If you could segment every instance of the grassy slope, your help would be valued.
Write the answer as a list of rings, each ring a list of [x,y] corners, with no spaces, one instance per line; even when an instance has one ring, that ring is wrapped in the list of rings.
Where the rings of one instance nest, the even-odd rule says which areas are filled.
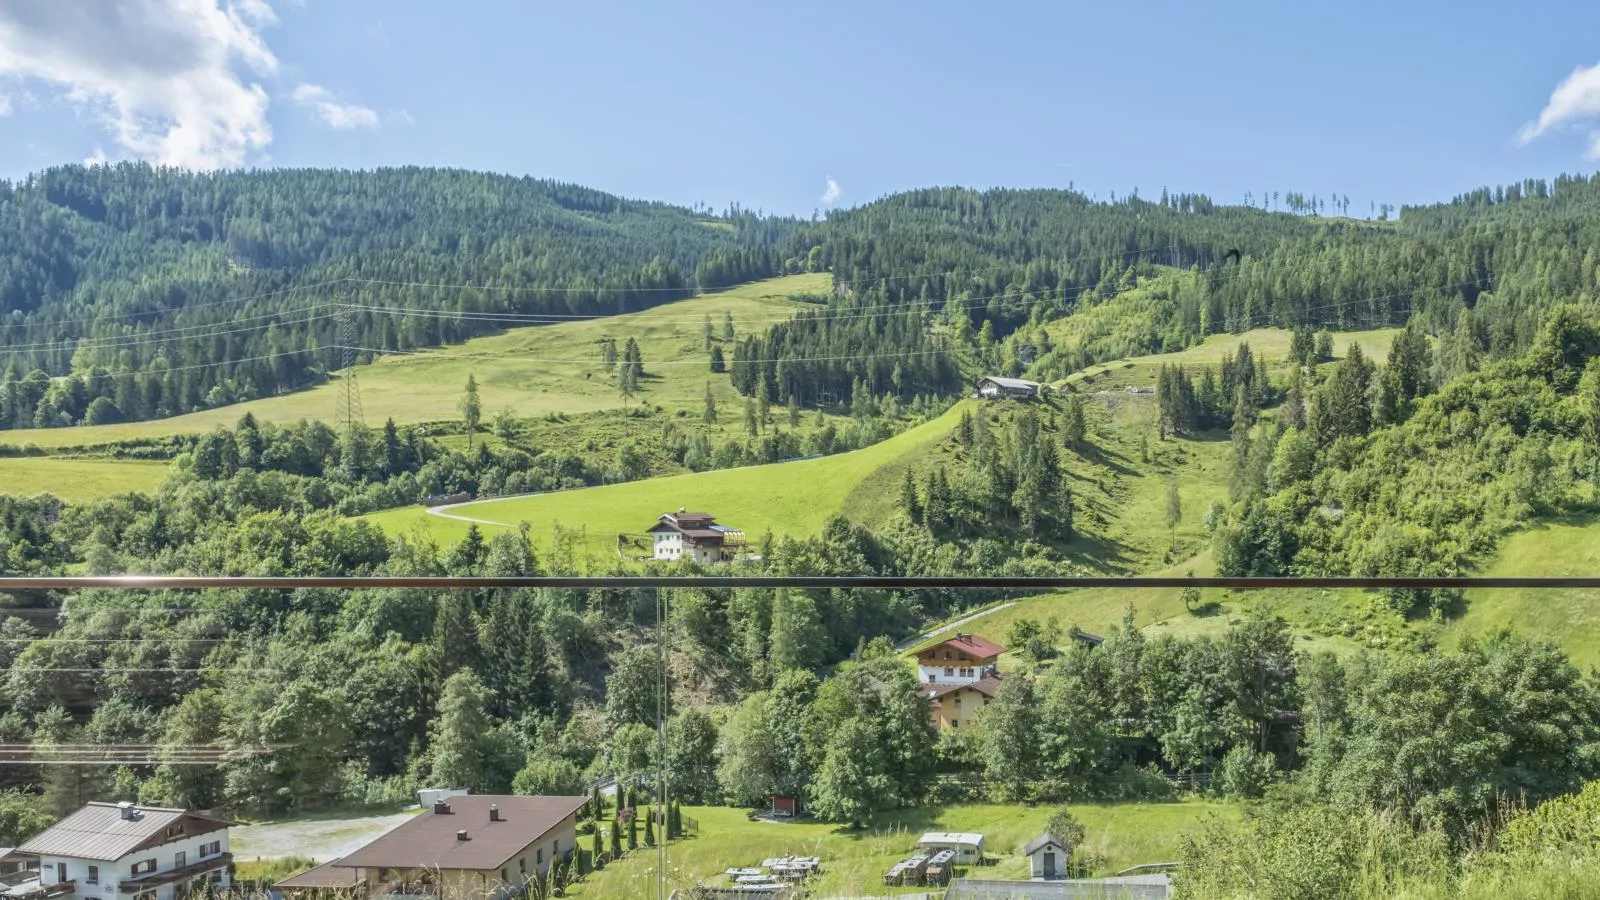
[[[621,345],[631,336],[639,341],[646,369],[642,392],[632,401],[700,410],[708,379],[728,412],[740,401],[725,375],[710,375],[702,338],[703,316],[710,315],[719,337],[725,312],[733,315],[738,334],[788,318],[805,305],[785,299],[793,294],[830,292],[831,275],[808,274],[769,279],[627,315],[521,328],[414,355],[386,357],[357,369],[364,415],[370,424],[392,418],[401,423],[458,418],[457,405],[469,373],[477,377],[485,420],[507,405],[523,416],[589,412],[621,406],[613,377],[602,370],[597,339],[614,336]],[[264,421],[292,422],[302,419],[333,419],[339,385],[331,382],[305,391],[160,420],[113,425],[0,432],[0,443],[46,447],[83,446],[130,439],[207,431],[219,425],[231,425],[248,410]]]
[[[1090,366],[1069,376],[1061,382],[1078,390],[1093,390],[1122,388],[1132,384],[1153,385],[1159,368],[1163,364],[1205,365],[1215,366],[1224,358],[1235,354],[1240,343],[1249,343],[1254,354],[1266,356],[1270,364],[1280,370],[1289,350],[1292,332],[1277,328],[1261,328],[1238,334],[1213,335],[1200,344],[1179,352],[1137,357]],[[1388,349],[1399,329],[1388,328],[1363,331],[1336,333],[1334,337],[1335,356],[1343,357],[1351,343],[1358,343],[1367,357],[1380,363],[1386,359]]]
[[[1462,637],[1509,626],[1524,634],[1554,641],[1564,647],[1577,665],[1585,669],[1600,665],[1600,590],[1551,590],[1499,589],[1470,593],[1466,613],[1446,629],[1447,641],[1459,642]],[[1539,524],[1504,540],[1494,561],[1481,574],[1492,576],[1593,576],[1600,571],[1600,517],[1593,516]]]
[[[1128,390],[1152,388],[1161,364],[1214,365],[1247,341],[1256,355],[1265,354],[1275,378],[1285,377],[1290,333],[1279,329],[1259,329],[1240,335],[1217,335],[1185,351],[1096,365],[1063,380],[1066,388],[1086,398],[1091,431],[1089,447],[1064,458],[1077,504],[1077,523],[1082,536],[1069,547],[1075,559],[1094,571],[1158,575],[1215,574],[1202,517],[1211,501],[1226,501],[1230,443],[1221,431],[1194,439],[1157,440],[1155,394]],[[1330,592],[1279,592],[1245,595],[1208,592],[1201,601],[1217,603],[1214,615],[1189,616],[1177,590],[1092,589],[1035,596],[979,617],[962,628],[1003,643],[1009,624],[1022,617],[1043,621],[1055,617],[1062,627],[1073,625],[1099,633],[1119,622],[1131,604],[1137,623],[1152,633],[1196,634],[1220,631],[1255,608],[1277,612],[1300,626],[1302,646],[1348,651],[1355,643],[1310,632],[1335,632],[1358,638],[1367,600],[1357,593],[1330,597]],[[1371,357],[1383,360],[1395,331],[1386,329],[1335,335],[1336,355],[1355,342]],[[1183,514],[1176,533],[1177,552],[1170,552],[1174,537],[1165,526],[1166,485],[1177,481]],[[1149,444],[1150,461],[1143,460],[1141,443]]]
[[[613,558],[617,533],[642,533],[664,511],[685,507],[711,512],[724,524],[742,529],[753,540],[769,529],[776,534],[805,535],[815,533],[828,517],[839,511],[851,491],[878,470],[904,454],[916,453],[955,428],[962,407],[958,405],[939,417],[878,444],[859,450],[824,458],[683,475],[479,503],[459,509],[459,514],[511,526],[527,521],[536,540],[548,538],[554,524],[587,530],[586,546],[597,561]],[[469,527],[466,522],[430,515],[418,506],[378,513],[368,517],[390,532],[405,532],[420,526],[442,541],[457,541]]]
[[[85,502],[121,493],[154,491],[166,477],[170,464],[158,462],[71,457],[0,457],[0,493],[21,496],[49,493],[69,502]]]
[[[871,896],[918,891],[883,887],[882,871],[910,854],[920,833],[931,830],[969,831],[985,834],[989,854],[1003,857],[997,866],[969,872],[982,877],[1027,879],[1027,862],[1019,850],[1040,833],[1053,808],[988,805],[919,808],[879,815],[863,832],[853,833],[837,826],[810,822],[769,823],[748,821],[743,810],[720,808],[685,808],[685,814],[700,821],[700,835],[669,845],[668,887],[689,888],[704,878],[711,884],[727,883],[717,875],[730,866],[758,865],[764,858],[786,855],[815,855],[822,859],[824,875],[809,886],[820,897]],[[1072,805],[1071,809],[1087,829],[1086,847],[1100,858],[1100,871],[1110,873],[1141,863],[1168,862],[1176,856],[1180,835],[1207,815],[1237,818],[1239,807],[1205,801],[1167,804]],[[655,890],[656,852],[642,848],[634,858],[615,863],[569,890],[570,896],[593,900],[647,896]]]

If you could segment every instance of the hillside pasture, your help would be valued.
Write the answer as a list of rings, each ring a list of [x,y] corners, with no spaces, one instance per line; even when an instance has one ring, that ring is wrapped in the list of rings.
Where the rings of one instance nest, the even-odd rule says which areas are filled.
[[[0,461],[0,494],[27,496],[48,493],[68,502],[81,503],[123,493],[138,492],[151,493],[159,487],[170,469],[170,463],[90,457],[2,457]]]
[[[932,420],[870,447],[822,458],[687,474],[576,490],[491,500],[452,508],[449,512],[481,521],[481,528],[515,527],[528,522],[533,540],[548,545],[555,525],[585,531],[584,546],[592,561],[613,560],[617,534],[645,532],[661,513],[683,507],[710,512],[724,525],[741,529],[752,542],[766,532],[799,537],[816,533],[860,483],[902,455],[915,453],[936,442],[956,426],[964,402]],[[406,533],[420,527],[441,542],[458,542],[471,523],[430,513],[419,506],[376,513],[366,517],[391,533]]]
[[[1088,366],[1057,382],[1055,386],[1077,390],[1117,390],[1135,386],[1153,386],[1161,365],[1214,366],[1237,353],[1239,346],[1248,342],[1254,355],[1265,355],[1271,368],[1277,371],[1285,368],[1293,332],[1279,328],[1259,328],[1238,334],[1217,334],[1192,347],[1176,352],[1126,358]],[[1358,344],[1368,358],[1383,363],[1394,338],[1402,330],[1395,328],[1377,329],[1334,333],[1335,358],[1343,358],[1352,344]]]
[[[616,339],[619,353],[629,337],[639,342],[645,369],[640,391],[630,402],[700,410],[708,381],[730,415],[740,400],[726,374],[712,375],[703,336],[704,318],[710,315],[719,344],[725,315],[733,315],[736,335],[766,328],[810,306],[789,296],[831,292],[831,275],[820,273],[772,278],[623,315],[516,328],[456,345],[402,355],[384,356],[356,368],[364,416],[370,425],[392,418],[400,424],[459,418],[459,401],[469,374],[477,379],[485,423],[498,410],[508,407],[521,416],[585,413],[624,406],[614,375],[603,368],[601,340]],[[157,420],[108,425],[0,431],[0,444],[47,448],[94,446],[125,440],[202,432],[234,423],[248,411],[262,421],[333,420],[341,387],[336,378],[313,389]]]

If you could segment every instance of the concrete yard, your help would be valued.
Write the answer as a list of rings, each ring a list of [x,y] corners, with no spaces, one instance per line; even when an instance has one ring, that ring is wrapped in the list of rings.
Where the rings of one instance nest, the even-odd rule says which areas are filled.
[[[230,846],[236,860],[242,863],[262,859],[293,857],[309,858],[321,863],[349,854],[373,839],[411,818],[418,810],[407,812],[337,818],[314,818],[268,822],[234,828],[230,834]]]

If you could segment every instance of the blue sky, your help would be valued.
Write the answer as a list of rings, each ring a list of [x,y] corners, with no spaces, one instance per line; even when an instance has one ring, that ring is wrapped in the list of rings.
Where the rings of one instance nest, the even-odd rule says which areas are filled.
[[[367,0],[9,0],[0,9],[0,176],[15,179],[51,163],[142,157],[195,167],[449,165],[557,178],[636,197],[801,214],[927,185],[1075,186],[1098,195],[1190,189],[1229,203],[1265,191],[1347,194],[1354,212],[1373,202],[1423,202],[1486,184],[1600,168],[1600,3],[1559,1],[1531,10],[1499,2],[1309,4],[860,2],[656,4]]]

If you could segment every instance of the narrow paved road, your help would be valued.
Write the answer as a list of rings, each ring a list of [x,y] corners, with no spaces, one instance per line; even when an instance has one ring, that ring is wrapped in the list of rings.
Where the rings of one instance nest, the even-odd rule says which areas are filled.
[[[465,522],[505,527],[515,527],[507,523],[455,514],[451,511],[478,504],[509,499],[512,497],[496,497],[489,500],[479,500],[429,507],[425,508],[428,514]],[[530,495],[515,495],[519,496],[532,496]]]
[[[968,615],[934,629],[926,631],[905,640],[895,646],[895,653],[904,652],[928,639],[957,628],[983,617],[1014,605],[1018,601],[1008,601]]]

